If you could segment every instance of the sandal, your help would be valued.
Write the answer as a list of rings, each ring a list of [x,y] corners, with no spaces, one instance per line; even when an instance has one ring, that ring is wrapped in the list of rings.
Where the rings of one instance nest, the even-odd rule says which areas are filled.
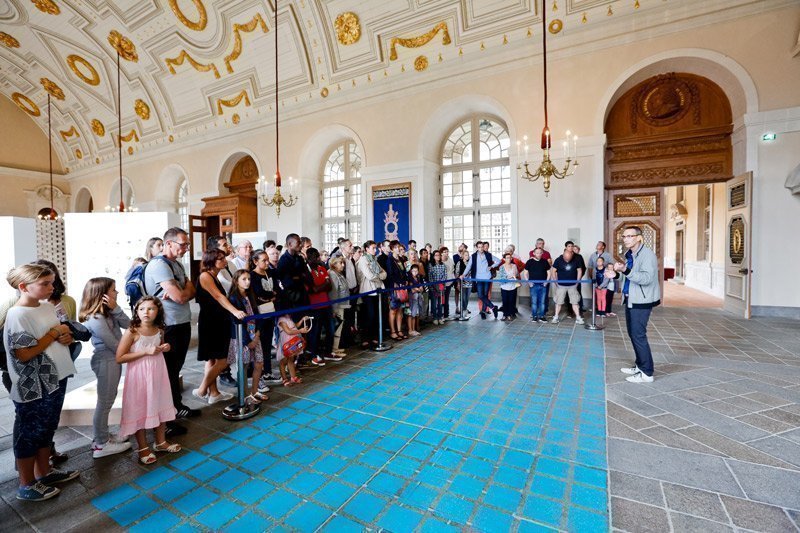
[[[157,459],[156,455],[150,451],[149,447],[146,447],[135,451],[140,454],[145,451],[150,452],[145,456],[139,455],[138,459],[142,464],[149,465],[155,463]]]
[[[245,399],[245,403],[248,405],[257,405],[261,404],[262,401],[254,395],[248,395]]]
[[[284,379],[283,382],[283,386],[286,387],[290,387],[294,385],[294,384],[291,380],[287,379]]]
[[[303,383],[302,379],[300,377],[296,376],[291,378],[291,382],[294,384],[298,384]]]
[[[395,340],[397,340],[402,339],[394,332],[393,331],[390,335],[391,338]]]
[[[158,444],[154,443],[153,446],[153,450],[157,452],[177,453],[181,451],[181,445],[177,443],[171,443],[171,444],[166,441]]]
[[[259,402],[268,400],[269,398],[270,397],[265,394],[260,392],[255,392],[254,394],[250,395],[252,397]]]

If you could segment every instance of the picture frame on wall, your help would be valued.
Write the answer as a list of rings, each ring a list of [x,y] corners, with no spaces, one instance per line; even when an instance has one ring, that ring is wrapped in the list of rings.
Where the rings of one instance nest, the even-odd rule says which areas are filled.
[[[384,240],[397,240],[403,243],[407,243],[411,237],[411,182],[377,186],[372,187],[373,217],[373,239],[379,243]]]

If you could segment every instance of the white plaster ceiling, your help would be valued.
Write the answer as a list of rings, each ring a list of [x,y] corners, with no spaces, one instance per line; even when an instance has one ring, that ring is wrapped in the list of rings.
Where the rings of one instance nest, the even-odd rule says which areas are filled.
[[[63,99],[52,99],[54,141],[63,164],[73,171],[116,160],[117,105],[116,52],[108,39],[115,30],[134,44],[138,61],[121,59],[122,94],[121,98],[123,150],[138,155],[168,143],[192,143],[196,136],[238,127],[239,121],[265,125],[274,120],[274,0],[0,0],[0,93],[10,98],[17,92],[41,110],[33,119],[46,131],[47,97],[41,79],[48,78],[63,91]],[[278,0],[278,20],[281,112],[290,116],[306,107],[322,108],[352,99],[352,93],[366,87],[396,90],[399,76],[414,76],[417,86],[453,74],[441,68],[442,62],[467,61],[485,49],[540,52],[541,0]],[[654,24],[697,4],[688,0],[546,0],[548,21],[560,19],[564,33],[585,31],[598,23],[612,32],[616,20],[630,28],[632,19],[642,13]],[[337,16],[350,12],[359,18],[360,36],[354,43],[343,44],[335,28]],[[396,45],[397,59],[391,57],[392,39],[420,37],[440,26],[438,33],[419,47]],[[143,101],[150,113],[136,113],[135,101]],[[101,136],[93,130],[92,121],[100,121],[105,130]],[[497,57],[498,64],[509,59],[488,52],[484,57]],[[731,4],[748,4],[755,0],[726,0]],[[176,64],[185,51],[184,63]],[[444,24],[450,41],[444,39]]]

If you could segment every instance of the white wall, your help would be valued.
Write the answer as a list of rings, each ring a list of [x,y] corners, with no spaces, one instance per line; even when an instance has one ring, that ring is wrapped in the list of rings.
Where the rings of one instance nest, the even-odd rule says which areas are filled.
[[[0,273],[2,273],[2,280],[0,280],[0,301],[4,301],[14,295],[16,291],[6,282],[6,274],[14,267],[19,265],[37,260],[36,249],[36,223],[35,219],[4,216],[0,216],[0,234],[5,244],[5,250],[0,256]]]

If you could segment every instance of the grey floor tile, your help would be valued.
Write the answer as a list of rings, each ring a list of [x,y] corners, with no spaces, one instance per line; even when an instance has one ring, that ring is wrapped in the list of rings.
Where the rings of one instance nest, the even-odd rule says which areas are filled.
[[[728,523],[728,518],[718,494],[669,483],[664,483],[663,488],[668,509],[679,512],[719,522]],[[675,529],[680,531],[680,527]]]
[[[651,505],[662,507],[665,505],[660,482],[653,479],[624,473],[616,470],[610,470],[610,495],[616,496],[645,503]]]
[[[770,433],[780,433],[791,429],[796,426],[785,423],[763,415],[759,413],[754,413],[737,417],[737,419],[741,421],[764,430]]]
[[[611,522],[612,527],[617,528],[623,531],[647,533],[668,533],[671,531],[668,518],[667,513],[664,509],[620,498],[611,497]]]
[[[611,438],[608,443],[609,468],[627,473],[690,486],[701,489],[743,497],[745,496],[722,458],[693,452]],[[702,472],[702,475],[687,475],[692,472]]]
[[[698,425],[705,427],[734,439],[742,441],[746,441],[767,436],[767,432],[743,423],[724,415],[675,397],[667,395],[660,397],[659,405],[662,409],[684,418]]]
[[[749,445],[768,454],[781,459],[793,465],[800,466],[800,444],[778,436],[771,436],[769,437],[749,442]]]
[[[612,401],[607,401],[607,412],[608,416],[617,420],[634,429],[641,429],[654,426],[655,422],[648,418],[623,407]]]
[[[746,444],[728,438],[702,427],[696,426],[691,427],[678,430],[679,432],[688,436],[728,456],[742,461],[746,461],[771,466],[791,469],[795,467],[791,464],[760,451]]]
[[[731,533],[735,530],[728,525],[718,522],[708,520],[694,516],[673,512],[669,513],[673,531],[683,533]]]
[[[612,418],[608,418],[607,423],[608,435],[612,437],[659,445],[659,442],[646,436],[640,432]]]
[[[783,489],[800,487],[800,472],[743,462],[729,458],[727,462],[749,499],[785,508],[800,510],[800,491]]]
[[[784,510],[779,507],[772,506],[722,495],[722,500],[735,526],[765,533],[782,533],[796,530],[795,526]]]
[[[668,428],[673,429],[677,429],[687,427],[693,425],[692,423],[682,418],[669,413],[664,414],[651,417],[650,416],[650,420]]]
[[[725,455],[718,451],[703,444],[667,428],[663,427],[654,427],[641,430],[642,434],[653,439],[666,446],[686,450],[715,455]]]

